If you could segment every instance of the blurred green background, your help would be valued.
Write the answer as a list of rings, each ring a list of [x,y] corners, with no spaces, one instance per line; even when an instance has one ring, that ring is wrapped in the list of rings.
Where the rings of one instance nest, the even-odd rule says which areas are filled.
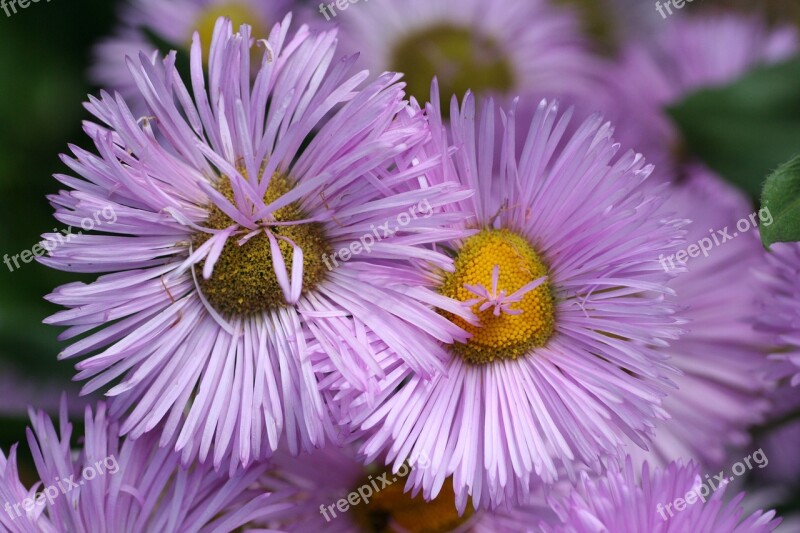
[[[92,88],[87,85],[85,74],[91,46],[111,29],[114,19],[115,2],[96,0],[75,1],[53,0],[34,4],[10,17],[0,10],[0,161],[0,228],[0,254],[15,255],[39,242],[41,234],[61,226],[53,217],[46,195],[57,192],[58,184],[52,177],[53,173],[66,171],[58,156],[70,141],[86,147],[81,131],[81,123],[88,115],[81,105]],[[0,373],[4,389],[10,380],[39,405],[50,407],[58,400],[57,384],[68,387],[73,371],[71,364],[55,362],[61,345],[56,341],[57,329],[43,325],[42,320],[56,309],[41,298],[58,285],[76,278],[31,262],[12,272],[3,264],[0,273]],[[17,418],[7,412],[19,404],[23,398],[6,396],[12,391],[4,390],[0,394],[0,445],[4,449],[24,437],[24,412]]]

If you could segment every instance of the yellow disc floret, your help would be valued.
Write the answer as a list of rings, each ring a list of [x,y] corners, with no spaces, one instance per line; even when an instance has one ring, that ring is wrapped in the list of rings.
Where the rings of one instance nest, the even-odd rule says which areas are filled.
[[[412,497],[410,493],[405,491],[403,481],[398,481],[374,493],[368,505],[353,506],[355,520],[362,531],[380,533],[400,530],[412,533],[443,533],[455,530],[469,520],[473,513],[472,508],[468,505],[464,514],[459,517],[455,503],[455,494],[450,481],[446,480],[439,494],[431,502],[426,502],[422,494]],[[381,486],[372,479],[368,478],[363,485]]]
[[[469,90],[479,94],[487,92],[508,92],[514,88],[516,75],[508,55],[498,41],[491,36],[482,34],[469,27],[446,24],[437,24],[410,34],[398,42],[391,54],[389,62],[392,71],[406,73],[407,93],[423,101],[429,97],[431,81],[436,76],[441,90],[443,112],[448,113],[450,96],[455,95],[460,99]]]
[[[232,20],[234,31],[242,24],[249,24],[252,28],[252,36],[257,39],[264,38],[268,35],[268,28],[264,27],[260,18],[250,5],[244,2],[231,1],[231,2],[210,5],[200,13],[193,27],[198,31],[205,53],[210,45],[215,25],[219,17],[226,17]],[[191,35],[188,37],[191,42]]]
[[[466,240],[455,260],[455,272],[446,274],[440,292],[444,295],[462,302],[473,302],[471,307],[480,322],[479,326],[468,323],[459,317],[448,315],[453,321],[473,335],[466,344],[456,343],[451,347],[453,352],[471,364],[483,364],[498,360],[514,359],[527,355],[532,349],[544,346],[554,332],[555,303],[550,285],[546,280],[531,290],[523,290],[527,285],[548,275],[548,269],[527,239],[509,230],[486,229]],[[496,292],[498,299],[479,298],[474,291],[474,287],[484,287],[489,293]],[[523,293],[516,298],[509,298],[518,291]]]
[[[242,235],[234,236],[228,239],[209,279],[198,278],[200,289],[213,307],[225,316],[244,316],[283,307],[287,305],[274,268],[269,236],[263,231],[242,244],[238,242]],[[331,254],[332,250],[327,240],[323,224],[315,222],[298,224],[268,226],[264,228],[276,237],[283,237],[292,241],[303,251],[303,292],[311,290],[324,280],[328,272],[322,258]],[[290,179],[280,174],[275,174],[270,181],[263,199],[266,206],[289,192],[294,186]],[[212,204],[209,208],[209,216],[204,225],[210,229],[223,230],[236,223],[217,206]],[[276,210],[272,215],[276,222],[289,222],[305,220],[307,216],[296,202]],[[292,271],[293,247],[284,240],[279,240],[279,248],[288,273]],[[224,176],[217,187],[220,193],[233,203],[234,195],[230,180]],[[207,233],[197,233],[193,240],[194,249],[198,248],[212,236]],[[198,270],[202,270],[202,261]]]

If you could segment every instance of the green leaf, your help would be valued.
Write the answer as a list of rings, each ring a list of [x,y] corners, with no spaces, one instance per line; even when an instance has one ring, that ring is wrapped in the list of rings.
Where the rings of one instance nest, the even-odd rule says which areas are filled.
[[[798,152],[800,136],[800,57],[779,64],[758,67],[730,85],[706,89],[694,93],[666,110],[680,130],[688,152],[698,157],[718,173],[756,198],[761,194],[764,176]]]
[[[762,210],[768,210],[773,220],[770,225],[762,225],[760,229],[763,245],[768,248],[771,244],[779,242],[795,242],[800,241],[800,155],[783,165],[767,178],[763,191],[762,202]]]

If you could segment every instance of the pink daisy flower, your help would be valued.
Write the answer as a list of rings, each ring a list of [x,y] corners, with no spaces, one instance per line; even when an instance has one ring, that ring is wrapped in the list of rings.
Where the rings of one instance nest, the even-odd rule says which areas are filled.
[[[768,396],[772,405],[767,422],[758,428],[756,432],[757,446],[762,448],[769,460],[769,466],[756,471],[756,475],[771,488],[781,486],[790,492],[789,496],[797,494],[798,484],[800,477],[800,456],[797,452],[797,444],[800,440],[800,388],[789,386],[787,382],[782,382],[783,386],[779,387]],[[783,501],[789,501],[791,497],[785,497]]]
[[[221,15],[230,18],[236,27],[244,23],[252,26],[252,35],[257,39],[266,38],[274,24],[279,23],[294,4],[291,0],[128,0],[119,11],[120,22],[113,35],[97,44],[93,52],[94,60],[89,73],[93,82],[113,92],[118,90],[126,99],[135,101],[141,97],[134,78],[127,68],[126,57],[137,58],[141,52],[153,58],[159,53],[165,54],[172,49],[187,51],[191,48],[194,31],[199,31],[203,43],[209,43],[217,20]]]
[[[794,243],[786,244],[780,243],[771,246],[771,250],[767,257],[770,266],[763,274],[767,287],[762,300],[763,316],[759,327],[769,335],[774,345],[780,347],[780,353],[771,356],[774,362],[771,366],[770,377],[775,380],[788,379],[788,386],[797,387],[800,383],[800,281],[800,245]]]
[[[236,34],[227,18],[217,21],[206,79],[199,35],[193,40],[191,85],[186,86],[176,71],[174,52],[156,64],[143,55],[129,64],[150,114],[137,120],[121,97],[92,98],[86,108],[101,122],[85,124],[99,154],[77,148],[63,161],[80,177],[56,176],[69,190],[51,198],[58,220],[77,227],[101,209],[114,209],[116,222],[76,236],[41,260],[56,269],[105,274],[92,283],[73,283],[57,289],[48,300],[69,308],[50,317],[47,323],[66,327],[64,340],[89,333],[62,352],[61,359],[83,357],[77,379],[90,379],[83,391],[107,390],[112,416],[123,418],[121,432],[137,438],[164,422],[162,443],[173,442],[186,462],[211,456],[216,467],[229,457],[231,469],[269,455],[284,437],[293,452],[320,446],[336,432],[318,383],[317,364],[326,363],[356,389],[364,391],[381,375],[375,346],[388,347],[424,379],[442,369],[449,353],[440,344],[465,339],[467,333],[430,307],[440,304],[453,307],[446,298],[420,286],[429,274],[422,264],[452,271],[452,259],[425,246],[465,233],[447,228],[464,216],[439,208],[470,195],[454,183],[428,184],[423,174],[441,164],[420,151],[430,134],[423,116],[408,111],[398,74],[387,73],[362,88],[367,72],[348,77],[353,58],[334,63],[336,32],[312,34],[304,27],[289,37],[288,18],[257,44],[246,25]],[[259,64],[257,75],[251,77],[250,64]]]
[[[404,490],[404,478],[411,470],[404,464],[397,473],[393,474],[383,469],[380,464],[362,465],[354,447],[337,448],[329,447],[306,456],[296,457],[278,453],[271,461],[272,469],[264,478],[263,485],[269,491],[291,494],[293,505],[290,511],[271,516],[260,525],[277,530],[291,532],[325,531],[346,533],[368,531],[439,532],[461,532],[488,533],[519,532],[543,520],[555,520],[555,516],[541,498],[519,507],[494,511],[469,511],[461,515],[457,512],[452,488],[446,488],[432,501],[427,501],[420,495]]]
[[[32,452],[40,482],[27,489],[21,482],[17,471],[16,445],[7,457],[0,451],[0,502],[6,502],[0,512],[0,529],[12,533],[111,532],[132,531],[195,532],[232,531],[256,520],[265,520],[272,514],[290,508],[291,504],[253,486],[266,470],[265,464],[241,471],[230,478],[206,466],[197,464],[185,470],[180,466],[180,458],[170,450],[159,447],[157,436],[151,434],[137,440],[119,440],[117,427],[108,420],[105,404],[99,404],[95,414],[87,406],[85,416],[85,432],[82,448],[75,454],[71,447],[72,427],[67,418],[67,405],[63,401],[60,416],[60,430],[56,430],[52,422],[43,412],[31,413],[32,429],[28,429],[28,442]]]
[[[766,533],[774,530],[782,521],[775,517],[775,511],[758,511],[746,516],[742,506],[743,492],[726,503],[723,499],[725,486],[712,489],[696,464],[671,463],[662,470],[658,468],[651,470],[645,462],[640,477],[629,459],[622,471],[609,472],[604,478],[592,479],[584,475],[576,488],[556,509],[562,517],[562,524],[554,527],[543,524],[544,533],[586,533],[593,532],[634,533],[686,533]],[[683,503],[674,504],[679,498]]]
[[[670,362],[682,372],[674,380],[679,387],[663,403],[671,419],[660,423],[649,454],[632,449],[634,455],[662,464],[682,458],[693,458],[708,467],[724,465],[731,449],[741,448],[750,442],[748,427],[762,422],[769,405],[765,397],[766,381],[760,378],[766,359],[765,348],[771,339],[755,330],[754,321],[759,301],[766,291],[765,284],[758,279],[755,271],[762,267],[765,255],[758,234],[758,218],[751,219],[754,210],[750,201],[703,167],[696,166],[688,169],[689,180],[677,188],[665,209],[690,219],[686,241],[692,245],[684,250],[685,257],[662,257],[662,266],[669,270],[686,269],[667,285],[675,291],[681,317],[687,319],[682,336],[662,351],[670,356]]]
[[[406,460],[413,468],[408,484],[429,499],[436,498],[450,475],[461,512],[470,496],[475,507],[494,507],[503,501],[523,503],[533,481],[556,482],[560,466],[570,472],[584,465],[599,469],[603,460],[623,457],[622,446],[632,440],[643,447],[656,419],[665,415],[659,403],[671,384],[665,355],[657,348],[679,334],[670,304],[666,302],[668,274],[658,265],[658,257],[682,241],[679,223],[657,216],[663,200],[642,187],[652,169],[634,152],[618,156],[610,125],[595,117],[583,124],[572,138],[562,138],[571,113],[560,114],[557,105],[543,101],[531,124],[524,124],[527,137],[522,154],[513,153],[518,132],[514,112],[503,113],[489,100],[477,112],[474,96],[467,96],[461,109],[453,100],[450,130],[444,128],[434,89],[431,117],[435,153],[451,142],[460,148],[444,171],[440,181],[456,180],[478,191],[475,196],[459,203],[459,208],[475,215],[464,227],[478,232],[467,239],[455,239],[443,246],[455,259],[455,272],[440,272],[437,291],[472,309],[478,325],[450,316],[473,336],[450,346],[447,368],[429,381],[420,377],[387,351],[382,360],[387,375],[376,400],[350,401],[353,424],[369,434],[362,451],[370,461],[383,455],[396,469]],[[494,153],[495,136],[503,137],[501,153]],[[429,468],[416,468],[421,457],[431,458]]]
[[[671,120],[664,111],[667,106],[677,103],[691,92],[704,88],[730,83],[758,65],[772,63],[786,59],[798,51],[798,33],[790,25],[771,30],[761,18],[734,14],[716,14],[711,16],[676,17],[660,27],[664,29],[650,42],[632,42],[623,50],[619,64],[607,74],[616,101],[607,112],[617,126],[617,134],[622,144],[633,143],[656,165],[660,175],[673,179],[673,156],[680,147],[679,135]]]
[[[776,389],[770,396],[773,406],[769,419],[759,433],[760,441],[772,461],[770,468],[764,471],[761,476],[771,482],[781,482],[794,487],[800,474],[800,458],[797,453],[797,443],[800,438],[800,422],[797,415],[800,409],[800,329],[800,246],[796,243],[778,243],[771,246],[767,257],[768,263],[760,274],[766,286],[759,307],[761,317],[758,327],[768,335],[775,352],[766,366],[768,378],[774,383]]]
[[[533,92],[540,96],[590,94],[589,82],[598,67],[581,34],[578,19],[572,11],[541,0],[493,0],[489,3],[481,0],[402,0],[404,1],[363,2],[333,16],[327,3],[320,6],[321,16],[341,25],[343,44],[348,51],[360,53],[363,64],[373,72],[396,71],[405,73],[409,93],[421,101],[428,99],[432,78],[438,78],[445,107],[451,95],[464,96],[468,89],[480,95],[490,94],[508,99]]]

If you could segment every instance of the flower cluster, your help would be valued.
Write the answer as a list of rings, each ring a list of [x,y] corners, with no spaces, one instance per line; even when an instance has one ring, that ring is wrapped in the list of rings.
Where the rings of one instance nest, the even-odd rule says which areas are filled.
[[[74,454],[66,403],[62,403],[59,434],[44,413],[32,412],[28,439],[43,487],[74,476],[104,457],[115,456],[119,470],[47,503],[21,481],[15,449],[0,458],[0,496],[15,512],[0,513],[0,529],[14,531],[211,531],[268,530],[459,531],[768,532],[780,523],[772,510],[742,517],[741,495],[726,504],[723,490],[685,511],[662,519],[658,508],[693,489],[702,467],[724,466],[750,443],[750,428],[767,420],[771,390],[800,391],[798,249],[791,244],[767,254],[754,231],[670,271],[661,260],[752,212],[749,200],[705,166],[676,148],[685,143],[663,109],[700,87],[732,81],[753,66],[782,60],[799,50],[796,32],[739,15],[678,18],[644,46],[630,37],[614,60],[595,56],[575,11],[542,0],[363,2],[337,14],[339,28],[287,0],[133,0],[119,13],[123,23],[112,38],[97,45],[91,76],[104,89],[89,98],[84,130],[92,149],[71,145],[59,193],[48,197],[60,222],[70,225],[108,206],[116,223],[82,233],[38,260],[51,268],[94,276],[58,287],[46,299],[62,308],[45,321],[64,328],[62,359],[75,360],[84,394],[104,393],[108,401],[86,409],[85,436]]]

